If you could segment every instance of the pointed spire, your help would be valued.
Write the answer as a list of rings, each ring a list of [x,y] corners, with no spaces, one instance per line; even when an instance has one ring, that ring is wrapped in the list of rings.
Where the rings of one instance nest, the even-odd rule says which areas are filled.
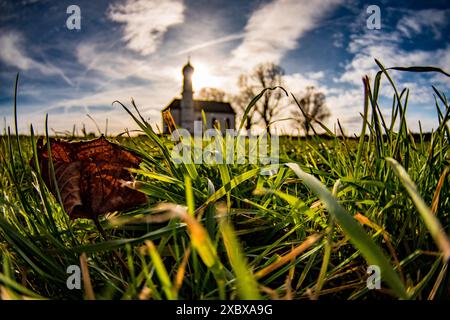
[[[190,63],[190,56],[188,56],[187,62],[185,66],[183,68],[183,75],[187,76],[185,75],[188,73],[192,74],[194,71],[194,69]]]

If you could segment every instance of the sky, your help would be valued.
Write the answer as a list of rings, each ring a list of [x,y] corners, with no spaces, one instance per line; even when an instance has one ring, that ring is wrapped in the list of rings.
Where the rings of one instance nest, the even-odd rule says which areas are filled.
[[[373,58],[379,59],[386,67],[398,66],[431,65],[450,71],[450,3],[446,1],[426,1],[288,0],[250,0],[246,1],[186,0],[46,1],[26,0],[0,0],[0,102],[1,128],[13,124],[14,77],[19,73],[18,102],[19,128],[23,133],[29,133],[30,123],[41,134],[44,127],[45,115],[49,115],[49,129],[58,133],[80,129],[84,123],[88,131],[96,131],[92,118],[104,133],[107,121],[110,134],[138,128],[123,109],[112,102],[118,100],[129,106],[132,98],[150,123],[161,127],[161,109],[181,93],[181,69],[189,57],[195,69],[193,84],[197,92],[203,87],[217,87],[232,95],[238,92],[237,81],[239,74],[247,73],[259,63],[272,61],[285,69],[285,89],[299,95],[311,84],[324,93],[331,116],[326,122],[333,129],[338,118],[346,134],[357,134],[360,129],[363,106],[362,76],[368,75],[373,79],[378,70]],[[432,88],[432,84],[449,97],[450,79],[442,75],[391,72],[398,88],[410,88],[408,123],[411,130],[417,131],[419,120],[425,132],[438,127]],[[80,29],[68,29],[66,22],[71,14],[66,11],[70,5],[77,5],[81,11]],[[380,103],[383,112],[389,118],[393,93],[385,79]],[[371,4],[380,7],[380,29],[368,29],[367,20],[371,14],[366,11]],[[295,130],[291,122],[285,120],[274,125],[279,132],[288,133]],[[285,98],[281,119],[289,116],[291,101]]]

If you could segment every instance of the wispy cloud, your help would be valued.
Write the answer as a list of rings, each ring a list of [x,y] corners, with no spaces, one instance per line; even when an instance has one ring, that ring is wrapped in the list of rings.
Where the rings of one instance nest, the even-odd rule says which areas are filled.
[[[22,47],[23,47],[23,38],[21,34],[17,32],[11,31],[4,31],[0,36],[0,59],[5,63],[11,66],[16,67],[22,70],[27,70],[31,68],[36,65],[35,61],[24,54]]]
[[[163,1],[155,0],[128,0],[119,4],[110,5],[108,12],[108,17],[113,21],[124,24],[123,31],[123,39],[126,41],[128,48],[143,55],[147,55],[155,52],[160,45],[164,35],[169,27],[184,22],[184,12],[185,8],[183,2],[179,0],[167,0]]]
[[[22,71],[37,71],[41,74],[46,75],[57,75],[64,79],[69,85],[73,86],[74,84],[72,80],[66,76],[64,72],[59,68],[47,62],[45,63],[40,62],[30,57],[27,53],[24,36],[19,32],[12,30],[2,30],[0,33],[0,60],[7,65],[8,65]]]
[[[403,17],[398,21],[397,28],[390,32],[382,30],[367,30],[361,33],[351,35],[347,50],[351,55],[344,68],[344,72],[336,78],[335,82],[347,88],[342,91],[330,95],[328,101],[333,107],[333,116],[339,119],[350,128],[350,132],[358,132],[359,126],[354,123],[354,116],[360,112],[363,99],[363,93],[361,89],[361,80],[364,75],[368,75],[372,80],[379,70],[373,59],[375,58],[382,62],[386,67],[401,66],[433,65],[443,67],[450,65],[450,45],[444,43],[444,47],[431,50],[423,49],[406,49],[402,46],[406,40],[405,36],[416,37],[427,28],[442,26],[445,22],[440,19],[438,14],[436,19],[431,18],[426,21],[419,21],[429,16],[433,9],[416,12],[412,16],[410,11],[405,9]],[[410,88],[410,110],[415,111],[433,110],[422,118],[422,126],[428,130],[433,127],[433,119],[434,106],[432,91],[430,91],[431,84],[438,84],[450,89],[450,81],[442,76],[431,74],[420,76],[391,71],[391,76],[400,88]],[[381,97],[390,100],[394,91],[387,81],[382,81]],[[415,117],[408,117],[408,122],[410,129],[417,130],[417,122],[421,118]],[[388,121],[389,112],[385,111],[385,116]],[[380,104],[383,112],[384,104]]]
[[[435,39],[440,39],[442,35],[441,31],[443,26],[448,23],[448,19],[450,11],[449,10],[427,9],[425,10],[414,11],[410,10],[406,11],[405,15],[399,21],[397,25],[397,29],[404,35],[409,38],[413,37],[415,35],[420,34],[427,30],[431,30],[434,35]]]
[[[295,48],[299,45],[297,40],[308,31],[312,30],[320,24],[320,19],[333,10],[339,4],[343,2],[342,0],[329,0],[319,1],[297,0],[275,0],[262,6],[252,13],[245,27],[245,35],[241,44],[232,52],[233,58],[231,65],[248,65],[249,63],[256,64],[260,62],[271,61],[278,63],[286,52]]]
[[[339,77],[339,81],[354,84],[359,86],[361,77],[365,75],[369,75],[374,76],[378,69],[374,61],[375,57],[388,67],[394,66],[435,65],[445,67],[450,55],[449,51],[450,47],[449,45],[443,48],[432,50],[414,49],[416,50],[406,50],[402,48],[402,38],[399,32],[394,31],[390,33],[370,32],[351,36],[351,40],[348,46],[348,51],[354,56],[345,67],[345,72]]]
[[[243,33],[236,33],[238,34],[233,34],[229,35],[216,39],[197,44],[186,49],[180,51],[175,55],[182,55],[196,51],[202,49],[220,44],[244,38],[245,34]]]

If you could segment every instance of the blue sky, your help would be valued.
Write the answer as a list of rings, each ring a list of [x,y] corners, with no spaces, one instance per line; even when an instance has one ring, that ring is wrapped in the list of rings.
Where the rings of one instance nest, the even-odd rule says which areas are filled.
[[[218,87],[232,94],[237,92],[237,75],[247,72],[258,63],[270,61],[280,64],[286,71],[286,88],[293,93],[301,93],[310,84],[325,92],[332,117],[327,121],[332,127],[338,118],[348,134],[360,130],[362,106],[362,76],[367,74],[373,77],[377,69],[373,59],[377,58],[387,66],[435,65],[450,71],[450,4],[446,1],[383,1],[329,0],[187,1],[178,0],[56,1],[0,1],[0,112],[2,123],[11,124],[14,79],[16,72],[20,73],[18,104],[20,129],[27,133],[31,123],[42,133],[45,114],[49,113],[49,127],[56,131],[72,130],[74,123],[79,130],[83,122],[90,132],[95,129],[87,114],[94,118],[103,129],[107,118],[109,130],[117,133],[136,127],[122,109],[110,103],[116,99],[128,104],[132,97],[152,124],[161,124],[160,110],[181,92],[181,68],[189,55],[195,68],[194,89],[198,91],[203,86]],[[395,73],[394,77],[400,88],[411,88],[409,119],[410,128],[417,131],[419,119],[425,131],[435,128],[437,123],[431,84],[449,95],[450,80],[438,74],[415,75]],[[69,30],[66,26],[67,6],[77,4],[81,11],[81,30]],[[381,30],[369,30],[366,25],[368,5],[378,5],[381,10]],[[392,91],[384,85],[381,106],[388,116]],[[291,130],[288,122],[278,124],[280,130],[286,132]],[[290,102],[286,98],[283,117],[289,115]]]

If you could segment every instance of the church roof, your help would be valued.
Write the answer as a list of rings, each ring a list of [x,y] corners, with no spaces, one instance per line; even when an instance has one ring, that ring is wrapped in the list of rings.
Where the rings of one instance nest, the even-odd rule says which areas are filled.
[[[212,101],[204,100],[194,100],[194,110],[200,112],[203,108],[204,112],[225,113],[235,114],[235,112],[229,103],[225,102]],[[162,110],[163,112],[169,109],[172,110],[181,109],[181,99],[173,99],[169,105]]]

